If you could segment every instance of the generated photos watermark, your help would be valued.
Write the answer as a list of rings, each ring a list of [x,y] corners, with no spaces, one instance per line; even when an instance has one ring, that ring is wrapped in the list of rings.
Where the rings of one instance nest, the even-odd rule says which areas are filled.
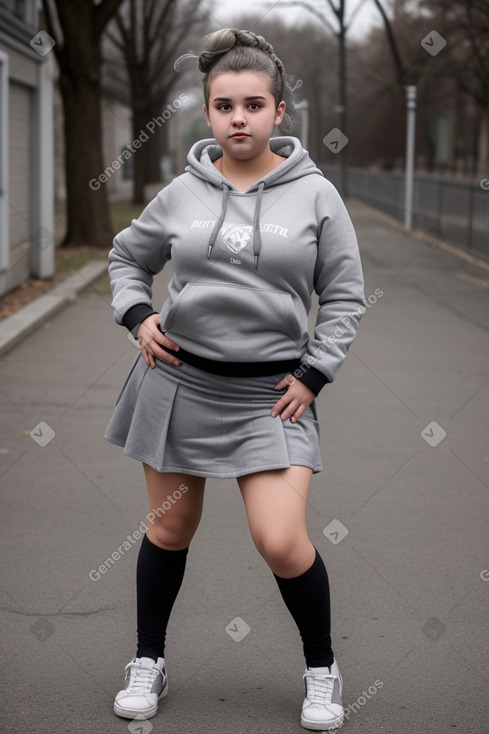
[[[41,29],[30,41],[30,46],[41,56],[46,56],[52,49],[56,45],[54,39],[45,31]]]
[[[340,324],[337,325],[332,333],[323,340],[319,346],[312,347],[313,354],[308,354],[293,374],[299,380],[306,371],[315,365],[320,357],[327,353],[329,349],[335,345],[353,326],[357,326],[361,317],[365,314],[367,310],[377,303],[380,298],[384,295],[384,291],[378,288],[365,299],[364,305],[361,305],[354,311],[344,315],[340,320]]]
[[[225,628],[226,633],[236,642],[240,642],[248,635],[252,628],[241,617],[236,616]]]
[[[348,721],[351,715],[357,713],[371,698],[377,694],[384,684],[382,680],[377,680],[369,686],[367,690],[363,690],[361,695],[353,702],[344,706],[344,718]]]
[[[184,106],[189,99],[188,95],[182,92],[172,103],[167,105],[160,115],[154,117],[146,123],[145,129],[141,129],[139,135],[129,144],[124,149],[118,157],[111,162],[97,178],[92,178],[89,183],[90,189],[97,191],[104,184],[123,166],[125,161],[129,160],[143,144],[149,140],[149,136],[154,134],[156,130],[161,128],[172,116],[176,112]]]
[[[45,421],[40,421],[29,433],[30,437],[42,448],[46,447],[54,438],[56,434],[55,430]]]
[[[45,641],[54,633],[55,629],[54,625],[47,619],[44,617],[39,617],[30,628],[31,633],[40,641],[43,642]]]
[[[425,636],[433,642],[438,641],[446,632],[446,627],[437,617],[432,617],[427,620],[421,629]]]
[[[188,486],[183,483],[174,491],[172,495],[167,495],[167,499],[158,507],[149,512],[141,522],[136,530],[131,534],[126,536],[126,538],[108,558],[95,569],[91,570],[88,575],[91,581],[98,581],[124,556],[126,552],[130,551],[138,541],[140,541],[149,528],[149,525],[154,525],[155,521],[165,515],[181,498],[188,490]]]
[[[447,433],[443,427],[436,421],[431,421],[421,432],[421,437],[432,447],[436,447],[444,440],[447,435]]]
[[[347,136],[338,128],[333,128],[327,135],[323,137],[323,144],[332,152],[336,154],[340,152],[349,142]]]
[[[133,719],[128,725],[128,730],[133,734],[149,734],[153,730],[153,726],[151,722],[145,719]]]
[[[430,55],[435,56],[447,45],[446,40],[435,30],[431,30],[421,41],[421,45]]]
[[[338,519],[336,518],[331,521],[328,524],[323,530],[323,534],[332,544],[336,545],[340,543],[348,534],[348,528]]]

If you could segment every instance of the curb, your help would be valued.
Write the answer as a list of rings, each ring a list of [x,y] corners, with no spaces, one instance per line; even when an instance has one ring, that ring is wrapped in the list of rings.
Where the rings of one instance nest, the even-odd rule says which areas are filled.
[[[0,321],[0,357],[7,353],[20,342],[25,336],[34,331],[44,322],[75,300],[77,295],[100,277],[107,272],[107,261],[94,260],[85,265],[73,275],[64,280],[47,293],[35,299],[10,316]]]

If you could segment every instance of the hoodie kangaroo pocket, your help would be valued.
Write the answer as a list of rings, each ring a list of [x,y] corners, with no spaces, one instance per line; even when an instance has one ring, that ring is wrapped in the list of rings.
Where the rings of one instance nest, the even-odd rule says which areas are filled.
[[[173,341],[190,351],[194,349],[203,356],[231,361],[245,361],[278,360],[290,357],[302,335],[301,324],[290,294],[277,291],[249,288],[237,285],[188,283],[171,305],[162,328]]]

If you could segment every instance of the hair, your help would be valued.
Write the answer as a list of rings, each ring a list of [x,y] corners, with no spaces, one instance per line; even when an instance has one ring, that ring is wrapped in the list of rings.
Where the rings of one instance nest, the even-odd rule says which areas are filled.
[[[205,104],[209,107],[209,90],[211,80],[218,74],[228,72],[237,72],[247,70],[261,73],[268,77],[270,85],[270,91],[273,96],[277,107],[284,97],[284,93],[287,82],[284,65],[274,52],[272,45],[261,36],[257,35],[251,31],[225,28],[207,35],[204,39],[204,49],[198,58],[198,67],[204,74],[203,81]],[[282,126],[288,129],[292,127],[291,120],[288,115],[284,115]]]

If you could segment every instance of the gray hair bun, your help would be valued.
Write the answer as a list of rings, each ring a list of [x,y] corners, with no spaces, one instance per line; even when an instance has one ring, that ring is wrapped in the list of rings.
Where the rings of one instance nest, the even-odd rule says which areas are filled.
[[[230,28],[225,28],[207,35],[204,40],[204,50],[200,55],[198,61],[198,65],[201,72],[208,73],[212,68],[219,58],[236,46],[240,46],[257,47],[270,57],[277,67],[284,83],[286,82],[284,65],[274,52],[272,45],[266,41],[263,37],[247,30],[241,30]]]

